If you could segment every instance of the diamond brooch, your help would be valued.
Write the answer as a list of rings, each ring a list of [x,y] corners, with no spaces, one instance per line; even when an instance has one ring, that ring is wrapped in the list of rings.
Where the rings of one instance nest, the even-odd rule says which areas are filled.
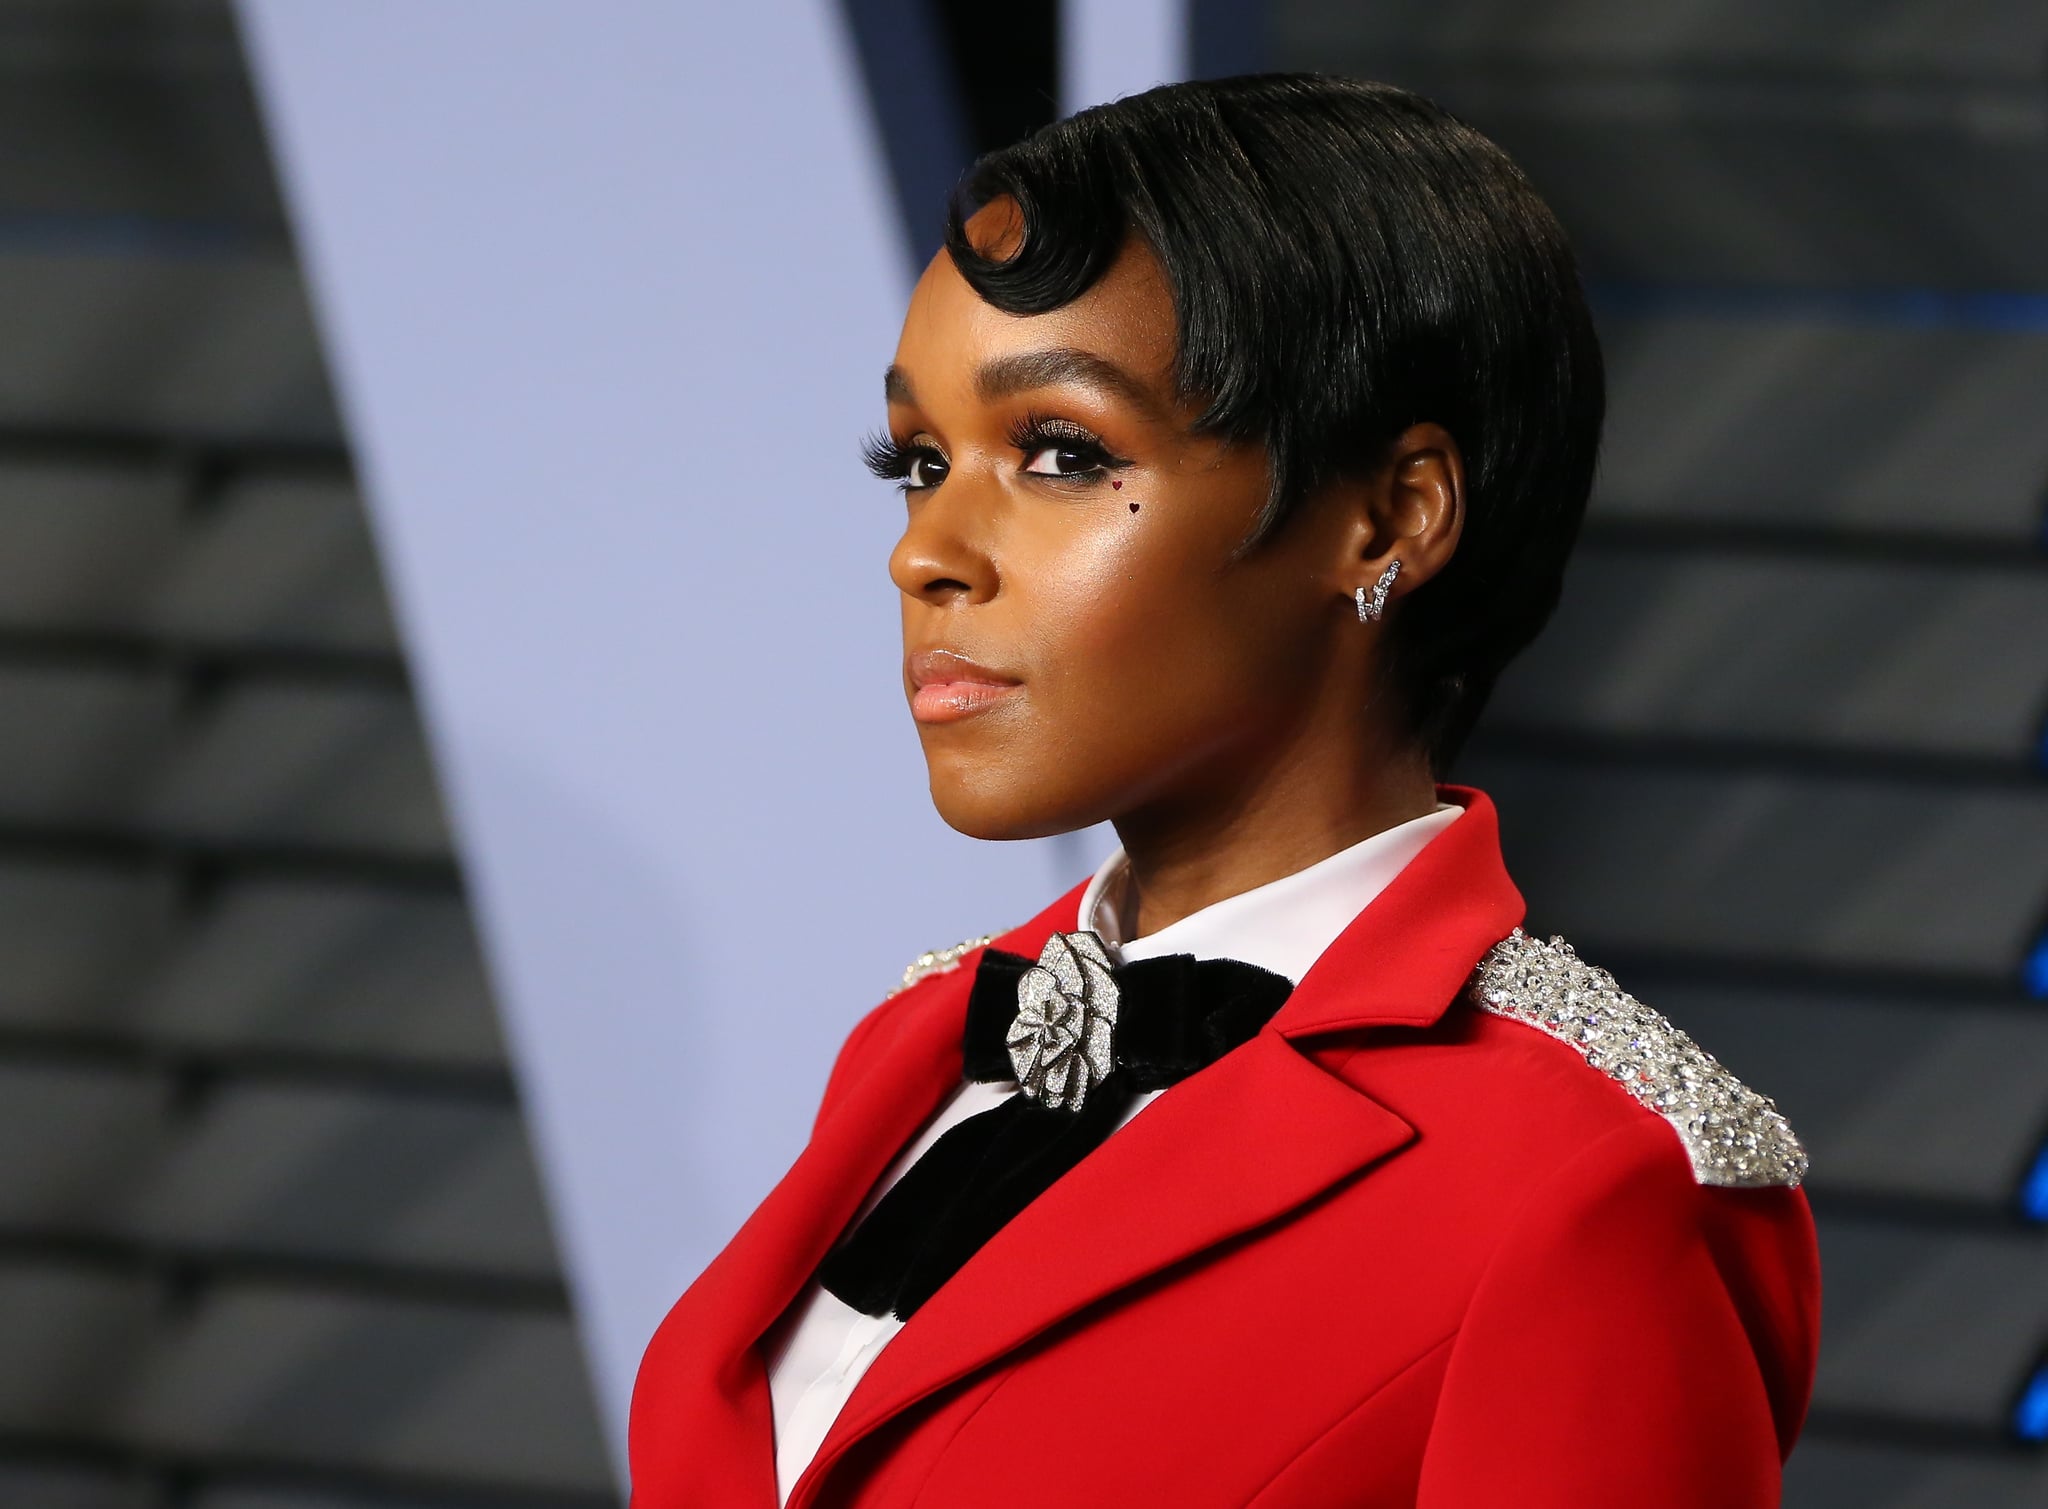
[[[1119,995],[1102,939],[1091,930],[1052,934],[1036,962],[1018,978],[1018,1013],[1005,1039],[1022,1093],[1050,1108],[1081,1111],[1088,1091],[1108,1076],[1113,1066],[1113,1039]]]

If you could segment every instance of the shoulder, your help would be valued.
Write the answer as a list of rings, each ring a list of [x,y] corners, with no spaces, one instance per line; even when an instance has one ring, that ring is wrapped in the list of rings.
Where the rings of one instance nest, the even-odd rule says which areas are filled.
[[[970,974],[966,967],[976,961],[977,954],[1000,935],[986,934],[917,955],[906,965],[898,982],[889,989],[882,1000],[857,1023],[840,1052],[840,1067],[858,1063],[865,1052],[885,1049],[891,1037],[890,1024],[911,1020],[922,1010],[934,1004],[948,977]]]
[[[1582,1338],[1586,1367],[1617,1368],[1612,1349],[1596,1338],[1658,1333],[1687,1364],[1684,1380],[1641,1378],[1647,1396],[1677,1402],[1706,1380],[1738,1392],[1759,1377],[1777,1453],[1789,1451],[1807,1407],[1816,1365],[1822,1289],[1817,1235],[1804,1190],[1807,1155],[1772,1101],[1744,1085],[1681,1032],[1562,945],[1517,934],[1491,954],[1467,994],[1485,1021],[1567,1072],[1575,1084],[1533,1104],[1572,1107],[1556,1118],[1565,1138],[1532,1128],[1521,1154],[1521,1181],[1502,1205],[1467,1314],[1466,1331],[1527,1337],[1532,1315],[1559,1327],[1547,1350],[1560,1355]]]
[[[917,955],[904,969],[901,979],[854,1025],[836,1055],[814,1123],[820,1122],[853,1081],[857,1080],[874,1055],[885,1051],[891,1037],[890,1024],[917,1010],[927,994],[922,988],[928,981],[958,972],[974,953],[999,936],[991,933]]]
[[[1531,1427],[1544,1399],[1570,1401],[1562,1415],[1549,1415],[1513,1459],[1566,1471],[1577,1465],[1554,1455],[1587,1402],[1598,1398],[1634,1448],[1659,1456],[1697,1438],[1729,1450],[1746,1438],[1752,1460],[1773,1470],[1799,1434],[1814,1380],[1820,1327],[1821,1275],[1815,1230],[1803,1190],[1788,1186],[1719,1188],[1699,1181],[1683,1146],[1654,1116],[1631,1110],[1577,1147],[1550,1147],[1526,1169],[1527,1182],[1506,1193],[1488,1236],[1471,1251],[1471,1282],[1448,1365],[1446,1418],[1464,1417],[1494,1444],[1501,1407]],[[1442,1436],[1455,1461],[1460,1436]]]
[[[1523,1135],[1510,1160],[1518,1171],[1514,1197],[1504,1201],[1475,1307],[1518,1319],[1545,1305],[1563,1313],[1559,1294],[1576,1286],[1602,1317],[1694,1332],[1697,1353],[1754,1358],[1763,1371],[1778,1441],[1789,1450],[1813,1377],[1820,1294],[1819,1258],[1811,1213],[1802,1189],[1808,1154],[1772,1099],[1744,1083],[1686,1034],[1558,938],[1539,940],[1517,929],[1483,957],[1464,991],[1491,1067],[1474,1076],[1514,1102]]]
[[[1552,1040],[1538,1045],[1547,1054],[1574,1053],[1588,1093],[1610,1087],[1625,1096],[1594,1096],[1612,1109],[1604,1119],[1648,1127],[1661,1120],[1686,1156],[1694,1179],[1700,1185],[1739,1188],[1799,1186],[1808,1168],[1807,1152],[1771,1098],[1749,1087],[1667,1019],[1622,989],[1609,972],[1586,963],[1562,938],[1536,939],[1518,928],[1481,959],[1464,993],[1468,1002],[1482,1013]]]

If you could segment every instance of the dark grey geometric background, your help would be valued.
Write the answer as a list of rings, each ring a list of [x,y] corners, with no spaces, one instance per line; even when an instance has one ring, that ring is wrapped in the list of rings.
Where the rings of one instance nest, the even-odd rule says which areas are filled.
[[[2048,1342],[2048,1238],[2024,1217],[2019,1194],[2048,1129],[2048,1007],[2024,986],[2048,913],[2048,793],[2041,740],[2048,684],[2048,11],[2030,0],[1665,4],[1278,0],[1270,61],[1392,79],[1439,97],[1512,150],[1572,229],[1600,306],[1614,405],[1597,502],[1556,624],[1507,679],[1461,775],[1495,794],[1534,925],[1563,932],[1779,1102],[1810,1145],[1825,1272],[1823,1357],[1812,1419],[1787,1478],[1792,1509],[2048,1505],[2048,1464],[2014,1438],[2014,1409]]]
[[[424,748],[229,13],[213,0],[5,0],[0,7],[0,893],[0,1504],[12,1509],[347,1509],[615,1503],[543,1209]]]
[[[1508,680],[1463,771],[1498,797],[1534,924],[1563,931],[1783,1105],[1810,1145],[1829,1287],[1816,1411],[1787,1484],[1793,1509],[2048,1506],[2048,1465],[2013,1438],[2013,1411],[2048,1342],[2048,1235],[2024,1218],[2019,1191],[2048,1131],[2048,1017],[2022,976],[2048,915],[2048,556],[2048,16],[2035,0],[1714,0],[1714,4],[1275,0],[1259,48],[1239,10],[1202,0],[1202,71],[1297,65],[1389,78],[1434,93],[1515,151],[1572,228],[1595,284],[1614,399],[1600,494],[1558,623]],[[0,0],[0,1149],[0,1504],[78,1509],[400,1509],[610,1503],[613,1492],[481,966],[232,24],[221,0]],[[848,0],[866,42],[922,15],[940,52],[974,45],[963,6]],[[954,155],[986,124],[957,98],[879,108],[901,133],[950,119]],[[897,177],[917,234],[929,237],[932,158]],[[1005,120],[1051,87],[1040,48]]]

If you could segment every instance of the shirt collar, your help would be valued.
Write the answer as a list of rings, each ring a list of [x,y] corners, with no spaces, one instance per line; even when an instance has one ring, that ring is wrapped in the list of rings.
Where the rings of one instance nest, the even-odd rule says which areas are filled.
[[[1106,858],[1080,896],[1076,926],[1095,930],[1128,961],[1186,952],[1200,958],[1233,958],[1262,967],[1298,982],[1320,955],[1435,837],[1463,814],[1464,807],[1440,801],[1435,811],[1388,828],[1299,871],[1212,904],[1139,939],[1125,941],[1111,894],[1127,863],[1121,847]]]

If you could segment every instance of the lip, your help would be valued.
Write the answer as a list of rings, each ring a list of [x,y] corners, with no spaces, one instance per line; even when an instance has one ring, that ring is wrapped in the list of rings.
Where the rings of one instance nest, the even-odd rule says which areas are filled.
[[[904,665],[905,677],[911,689],[911,707],[914,719],[921,724],[951,722],[995,706],[1022,688],[1020,679],[979,664],[957,650],[933,646],[906,654]]]

